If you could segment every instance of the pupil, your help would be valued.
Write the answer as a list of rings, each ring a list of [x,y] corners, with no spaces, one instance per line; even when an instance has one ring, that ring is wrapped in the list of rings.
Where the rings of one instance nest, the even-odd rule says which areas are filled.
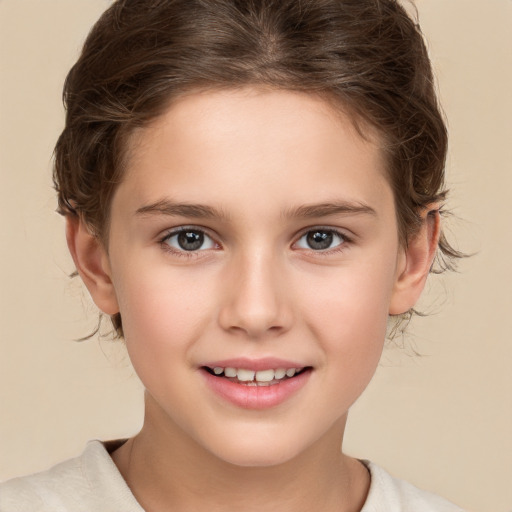
[[[192,251],[198,249],[202,246],[204,241],[204,237],[203,233],[190,231],[184,231],[178,234],[178,243],[181,248],[186,251]]]
[[[333,239],[333,234],[329,232],[321,231],[310,232],[307,236],[307,240],[308,244],[312,249],[316,249],[321,250],[329,248],[332,243]]]

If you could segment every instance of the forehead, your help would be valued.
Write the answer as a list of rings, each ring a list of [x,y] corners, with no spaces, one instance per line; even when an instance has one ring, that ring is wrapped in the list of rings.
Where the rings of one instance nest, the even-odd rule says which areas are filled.
[[[384,160],[376,136],[362,136],[355,128],[351,118],[326,100],[315,95],[298,92],[247,87],[242,89],[198,92],[186,95],[171,104],[164,114],[145,127],[138,130],[130,139],[126,171],[120,189],[130,189],[132,203],[143,203],[156,200],[159,194],[187,195],[173,199],[205,202],[205,198],[213,202],[225,200],[230,191],[266,193],[268,208],[274,199],[282,204],[287,196],[291,202],[310,202],[315,196],[324,199],[333,194],[333,185],[348,199],[354,198],[378,200],[385,178]]]
[[[161,115],[157,117],[144,127],[135,129],[127,145],[131,158],[141,156],[150,141],[157,144],[159,137],[170,135],[174,137],[191,135],[195,137],[206,135],[212,140],[215,134],[221,139],[245,136],[249,138],[263,135],[257,129],[263,122],[266,126],[267,139],[280,140],[286,139],[295,141],[298,145],[303,137],[312,137],[323,138],[327,132],[337,132],[344,136],[350,135],[355,142],[360,140],[378,147],[382,146],[378,131],[363,120],[331,95],[278,89],[262,85],[228,89],[193,89],[178,96],[171,101]]]

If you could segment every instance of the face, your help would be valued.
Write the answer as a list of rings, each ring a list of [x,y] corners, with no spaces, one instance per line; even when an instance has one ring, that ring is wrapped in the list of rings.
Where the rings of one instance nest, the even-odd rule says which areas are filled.
[[[121,313],[128,352],[138,375],[147,389],[149,417],[216,457],[238,465],[270,465],[293,459],[315,444],[342,433],[347,410],[369,383],[381,355],[389,310],[405,257],[399,246],[392,191],[386,179],[380,150],[375,143],[360,138],[350,122],[320,99],[300,93],[247,88],[235,91],[213,91],[181,97],[163,116],[133,136],[127,172],[113,199],[106,266],[115,290],[115,307]]]

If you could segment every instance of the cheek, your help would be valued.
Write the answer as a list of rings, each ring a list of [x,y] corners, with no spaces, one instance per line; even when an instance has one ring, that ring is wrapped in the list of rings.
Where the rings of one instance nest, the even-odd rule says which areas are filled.
[[[168,268],[160,269],[148,267],[126,276],[119,276],[118,299],[127,347],[135,367],[145,361],[149,364],[170,358],[178,351],[186,351],[202,333],[209,318],[209,297],[211,293],[200,276],[190,276],[186,272],[172,271]]]
[[[362,341],[366,339],[371,340],[375,334],[385,332],[387,321],[390,298],[393,285],[392,272],[388,272],[371,265],[358,268],[350,267],[340,269],[320,279],[302,280],[298,285],[303,289],[296,295],[304,297],[304,302],[301,309],[307,313],[310,320],[311,325],[323,331],[324,336],[331,333],[333,338],[345,343],[355,343],[357,338]]]
[[[384,266],[369,265],[358,268],[352,267],[339,270],[323,282],[323,286],[314,287],[312,282],[303,282],[301,295],[306,298],[300,309],[304,312],[303,320],[314,337],[320,343],[327,368],[332,368],[331,377],[346,389],[352,389],[351,395],[355,399],[366,386],[373,375],[381,355],[386,335],[389,303],[393,282],[393,271],[386,272]]]

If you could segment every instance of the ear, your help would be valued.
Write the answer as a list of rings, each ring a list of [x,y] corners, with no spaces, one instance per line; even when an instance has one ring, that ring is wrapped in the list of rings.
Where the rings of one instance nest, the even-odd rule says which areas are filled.
[[[108,256],[103,246],[98,237],[92,234],[84,222],[79,217],[66,216],[66,237],[68,246],[78,272],[87,288],[95,304],[105,313],[111,315],[118,313],[119,309],[114,287],[111,278],[111,271]]]
[[[403,251],[399,258],[399,262],[397,276],[391,299],[389,313],[391,315],[398,315],[409,311],[417,302],[423,290],[437,250],[440,232],[440,217],[438,205],[427,208],[422,216],[422,224],[420,229],[413,238],[409,240],[408,245]]]

